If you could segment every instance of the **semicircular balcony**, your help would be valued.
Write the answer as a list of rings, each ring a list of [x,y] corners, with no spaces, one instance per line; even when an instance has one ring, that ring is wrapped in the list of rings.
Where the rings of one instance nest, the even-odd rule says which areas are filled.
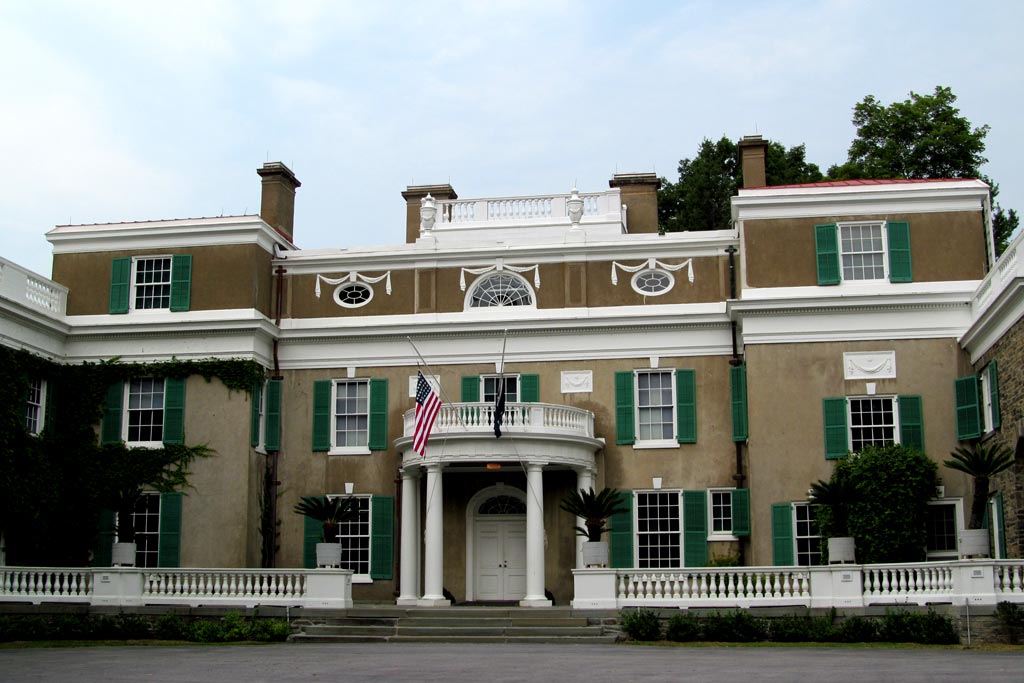
[[[405,411],[403,436],[395,441],[396,448],[402,453],[403,465],[430,464],[482,463],[526,459],[543,461],[550,465],[593,469],[595,452],[604,447],[604,440],[594,436],[594,416],[591,411],[575,407],[544,403],[507,403],[501,424],[502,437],[496,438],[494,429],[495,407],[493,403],[460,403],[443,404],[437,415],[423,459],[411,448],[415,425],[415,409]]]

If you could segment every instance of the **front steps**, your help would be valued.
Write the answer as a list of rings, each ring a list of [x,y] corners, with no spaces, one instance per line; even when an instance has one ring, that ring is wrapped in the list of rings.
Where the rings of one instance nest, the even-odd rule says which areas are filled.
[[[303,643],[346,642],[437,642],[490,643],[613,643],[621,636],[616,627],[609,625],[616,616],[614,612],[577,611],[569,608],[465,607],[431,608],[376,607],[349,609],[337,614],[304,617],[292,621],[294,631],[289,641]]]

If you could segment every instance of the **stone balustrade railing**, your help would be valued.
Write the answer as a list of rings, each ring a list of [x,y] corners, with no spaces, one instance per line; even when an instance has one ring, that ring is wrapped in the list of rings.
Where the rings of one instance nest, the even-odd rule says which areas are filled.
[[[976,291],[972,303],[975,316],[979,314],[990,301],[999,295],[999,294],[1013,278],[1024,277],[1024,231],[1007,247]]]
[[[743,608],[767,606],[842,607],[866,607],[874,605],[923,605],[945,603],[957,605],[994,605],[1002,601],[1024,603],[1024,560],[963,560],[959,561],[877,565],[834,565],[818,567],[746,567],[657,570],[631,569],[579,569],[573,571],[575,587],[573,606],[577,608],[616,609],[635,606],[656,607],[730,607]]]
[[[436,200],[437,216],[435,228],[442,230],[448,227],[500,225],[520,224],[531,221],[569,224],[567,202],[570,194],[554,194],[540,196],[445,200]],[[583,203],[583,217],[605,217],[609,220],[621,220],[621,197],[619,190],[615,189],[596,193],[579,193]]]
[[[502,431],[512,434],[523,433],[575,436],[594,438],[594,414],[587,410],[566,406],[541,403],[507,403],[503,414]],[[433,433],[456,434],[460,433],[479,434],[493,433],[495,407],[493,403],[452,403],[442,405],[435,420]],[[413,436],[415,424],[415,410],[409,410],[404,415],[404,436]]]
[[[0,296],[52,317],[62,317],[66,311],[67,291],[65,287],[25,269],[10,261],[0,258]]]
[[[70,602],[97,605],[135,606],[146,604],[197,606],[245,606],[271,605],[321,608],[348,608],[352,606],[351,571],[334,569],[151,569],[122,567],[80,568],[0,567],[0,602]]]

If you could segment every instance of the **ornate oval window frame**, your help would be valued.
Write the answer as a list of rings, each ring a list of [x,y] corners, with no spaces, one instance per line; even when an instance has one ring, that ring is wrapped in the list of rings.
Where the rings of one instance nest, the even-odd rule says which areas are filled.
[[[631,280],[631,287],[638,293],[644,296],[660,296],[672,290],[675,284],[675,278],[670,272],[657,268],[648,268],[636,273]],[[656,274],[661,278],[667,281],[667,285],[659,291],[654,292],[645,290],[638,286],[638,281],[647,274]]]
[[[333,295],[334,301],[340,306],[347,308],[358,308],[366,305],[374,298],[374,289],[369,285],[362,282],[346,282],[335,288]],[[342,300],[340,295],[344,291],[351,290],[358,288],[364,290],[368,293],[367,299],[355,303]]]
[[[509,308],[536,308],[536,295],[534,290],[527,280],[516,274],[506,270],[485,274],[478,278],[468,290],[464,304],[464,310],[489,310]],[[474,301],[480,291],[491,282],[505,278],[516,285],[516,289],[526,294],[529,299],[529,303],[484,305],[474,305]]]

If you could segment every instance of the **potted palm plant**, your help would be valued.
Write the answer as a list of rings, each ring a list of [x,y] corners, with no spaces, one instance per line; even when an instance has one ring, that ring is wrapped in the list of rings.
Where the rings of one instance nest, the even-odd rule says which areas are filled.
[[[836,472],[830,481],[820,480],[812,484],[809,493],[810,502],[823,508],[818,516],[822,532],[827,535],[827,551],[830,564],[842,564],[855,562],[855,540],[850,534],[850,508],[856,498],[856,489],[848,477],[841,472]]]
[[[316,545],[317,567],[338,567],[341,563],[341,546],[338,542],[339,525],[344,522],[353,521],[358,517],[358,507],[356,498],[352,496],[304,496],[294,507],[295,512],[322,523],[322,541]]]
[[[583,526],[575,526],[576,533],[587,538],[583,545],[583,565],[588,566],[607,566],[609,557],[607,541],[602,541],[602,534],[609,530],[605,523],[611,516],[628,510],[620,500],[620,492],[616,489],[606,487],[597,494],[592,487],[588,489],[574,489],[561,501],[560,508],[585,521]]]
[[[960,446],[950,453],[951,459],[944,462],[945,466],[964,473],[972,477],[974,481],[974,488],[968,527],[961,535],[959,541],[959,552],[961,557],[988,557],[990,553],[990,539],[988,530],[984,528],[985,524],[985,514],[990,494],[990,479],[1013,466],[1015,459],[1013,451],[1001,442],[990,441],[986,443],[975,443],[968,447]]]

